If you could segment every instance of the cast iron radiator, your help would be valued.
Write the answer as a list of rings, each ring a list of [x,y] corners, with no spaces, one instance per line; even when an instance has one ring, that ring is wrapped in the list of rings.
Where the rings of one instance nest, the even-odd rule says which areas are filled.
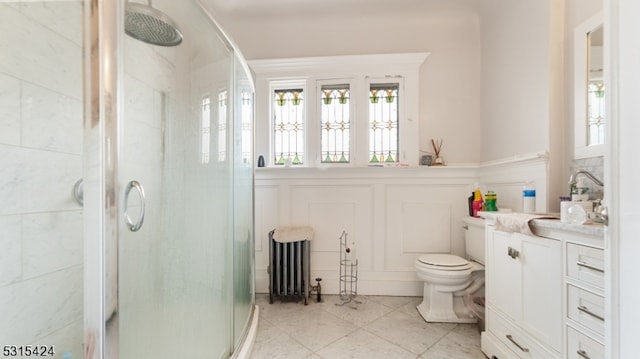
[[[310,295],[310,240],[304,240],[292,242],[282,243],[275,241],[273,237],[275,229],[269,232],[269,252],[270,258],[268,271],[270,278],[269,283],[270,303],[273,303],[274,298],[286,301],[299,301],[303,298],[306,306]]]

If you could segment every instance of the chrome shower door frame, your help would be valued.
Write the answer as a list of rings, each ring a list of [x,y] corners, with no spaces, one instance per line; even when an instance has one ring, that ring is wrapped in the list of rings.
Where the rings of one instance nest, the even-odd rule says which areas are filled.
[[[109,286],[109,281],[118,281],[118,231],[119,225],[118,170],[118,119],[121,113],[121,81],[122,55],[123,17],[124,1],[85,0],[84,11],[85,34],[84,43],[84,159],[84,199],[86,220],[84,224],[85,258],[85,297],[84,302],[85,324],[84,333],[85,359],[118,359],[117,289]]]

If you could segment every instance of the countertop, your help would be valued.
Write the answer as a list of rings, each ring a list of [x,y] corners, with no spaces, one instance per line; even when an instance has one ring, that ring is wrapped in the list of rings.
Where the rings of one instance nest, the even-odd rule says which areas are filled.
[[[561,222],[557,214],[553,214],[549,215],[545,214],[531,214],[530,229],[534,234],[546,237],[549,236],[549,233],[558,231],[590,236],[604,239],[604,226],[600,223],[596,223],[588,221],[583,224],[574,224]],[[479,212],[480,216],[490,221],[495,219],[496,216],[508,215],[515,212],[507,212]]]
[[[564,223],[557,219],[533,219],[531,222],[532,232],[536,233],[537,228],[541,229],[544,228],[552,230],[556,230],[581,234],[604,238],[604,227],[601,223],[587,222],[584,224],[578,224]]]

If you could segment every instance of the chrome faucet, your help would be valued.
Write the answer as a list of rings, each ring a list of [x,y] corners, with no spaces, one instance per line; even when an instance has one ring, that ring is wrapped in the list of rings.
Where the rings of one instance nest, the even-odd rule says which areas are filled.
[[[583,169],[576,169],[570,176],[569,181],[569,185],[572,186],[576,184],[578,175],[582,174],[584,175],[591,180],[596,184],[603,187],[604,183],[589,172]]]

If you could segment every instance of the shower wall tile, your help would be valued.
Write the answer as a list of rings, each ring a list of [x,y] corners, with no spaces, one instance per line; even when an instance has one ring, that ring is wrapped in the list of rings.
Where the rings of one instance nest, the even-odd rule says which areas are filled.
[[[25,254],[23,262],[23,277],[28,278],[66,268],[83,264],[82,214],[79,210],[70,212],[57,212],[32,214],[23,216],[23,250]]]
[[[0,208],[0,215],[10,214],[81,209],[79,205],[74,199],[72,193],[73,186],[77,179],[82,177],[82,161],[81,156],[0,145],[0,201],[4,204]]]
[[[124,71],[131,76],[159,91],[171,93],[174,89],[173,76],[175,72],[175,65],[159,54],[155,51],[153,46],[131,38],[127,36],[124,42],[124,53],[127,55],[124,61]]]
[[[158,166],[162,164],[163,159],[163,135],[160,129],[152,127],[145,123],[140,122],[127,118],[125,121],[123,152],[127,162],[143,165],[154,165]]]
[[[50,2],[15,1],[0,4],[0,32],[9,36],[0,36],[0,91],[0,243],[0,337],[5,343],[56,344],[56,349],[72,348],[79,357],[82,352],[82,274],[82,209],[73,199],[71,192],[74,182],[82,176],[82,46],[82,1],[73,0]]]
[[[83,320],[80,319],[73,322],[65,327],[37,340],[38,343],[55,343],[55,348],[57,353],[71,352],[73,358],[82,358],[84,354],[83,349],[83,343],[84,333]]]
[[[78,46],[82,46],[82,25],[82,1],[77,0],[75,1],[59,1],[55,2],[41,1],[23,1],[20,9],[23,14],[37,22],[42,24],[58,34],[72,41]]]
[[[16,145],[20,145],[20,81],[10,76],[0,73],[0,127],[3,131],[0,131],[0,144]],[[1,6],[0,11],[2,11]]]
[[[0,203],[4,204],[0,208],[0,215],[15,214],[20,213],[20,188],[23,184],[25,180],[24,170],[25,166],[23,150],[15,147],[10,146],[0,145]]]
[[[23,251],[21,244],[21,216],[17,215],[11,216],[0,216],[0,262],[2,265],[0,272],[0,287],[20,279],[22,272],[22,264],[21,260]]]
[[[22,146],[77,154],[82,154],[82,102],[59,93],[37,86],[25,82],[22,89]]]
[[[4,3],[0,4],[0,11],[4,10],[3,9],[3,7],[10,7],[16,10],[19,10],[21,5],[19,2],[11,2],[7,3]]]
[[[58,91],[73,98],[80,99],[82,95],[82,54],[81,47],[71,41],[53,32],[48,28],[32,20],[16,9],[9,7],[4,7],[0,13],[0,34],[12,34],[12,36],[0,36],[0,54],[11,54],[11,56],[0,56],[0,73],[4,73],[44,87]]]
[[[125,92],[124,96],[125,100],[124,111],[124,115],[128,122],[130,120],[143,123],[153,128],[159,129],[163,129],[162,96],[159,91],[155,90],[139,80],[129,75],[125,75],[124,86]]]
[[[77,266],[55,272],[29,280],[20,282],[13,285],[0,288],[0,307],[3,311],[0,323],[0,337],[6,343],[32,343],[35,339],[43,337],[54,331],[58,330],[82,318],[83,304],[82,286],[83,282],[83,271],[81,266]],[[42,298],[46,298],[47,304],[42,306]],[[25,300],[25,298],[32,298],[32,300]]]

